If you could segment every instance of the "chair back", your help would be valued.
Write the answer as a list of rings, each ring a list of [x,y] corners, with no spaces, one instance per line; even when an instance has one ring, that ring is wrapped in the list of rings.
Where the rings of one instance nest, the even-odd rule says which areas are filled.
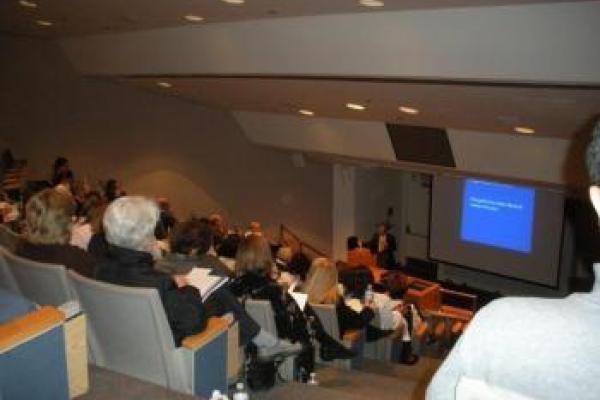
[[[20,290],[16,281],[8,265],[5,255],[8,251],[0,245],[0,288],[16,294],[21,294]]]
[[[65,267],[61,265],[42,263],[26,259],[5,251],[4,254],[4,259],[8,268],[11,272],[22,295],[32,301],[40,305],[49,305],[57,307],[68,301],[76,300],[76,296],[71,288],[67,275]]]
[[[14,252],[18,246],[19,243],[22,239],[21,235],[18,234],[13,231],[7,226],[3,224],[0,224],[0,246],[2,246],[9,251]]]
[[[340,338],[340,334],[337,317],[336,306],[332,304],[311,304],[311,306],[317,315],[321,322],[326,332],[332,337],[339,340]]]
[[[270,302],[266,300],[257,300],[249,299],[245,301],[245,308],[247,312],[258,324],[261,328],[277,337],[278,335],[275,320],[275,316]],[[279,366],[278,373],[285,381],[293,381],[296,377],[295,357],[289,357]]]
[[[265,300],[256,300],[248,299],[245,303],[245,308],[247,312],[258,324],[261,328],[270,333],[277,336],[277,331],[275,323],[274,313],[271,305],[269,301]]]
[[[153,288],[135,288],[101,282],[81,276],[72,270],[68,273],[83,310],[87,314],[90,346],[95,365],[178,391],[190,393],[192,384],[186,376],[183,353],[176,349],[173,338],[158,291]]]

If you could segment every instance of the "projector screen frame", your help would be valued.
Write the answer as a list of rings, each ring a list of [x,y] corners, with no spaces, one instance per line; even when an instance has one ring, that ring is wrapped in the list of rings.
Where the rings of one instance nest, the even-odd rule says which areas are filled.
[[[428,226],[429,232],[427,239],[427,256],[430,261],[438,263],[442,263],[453,267],[479,273],[493,276],[509,280],[554,290],[559,290],[563,266],[563,257],[566,213],[567,201],[567,197],[563,190],[560,191],[565,195],[563,203],[563,212],[560,225],[560,246],[558,252],[558,265],[554,284],[552,285],[542,283],[497,272],[485,270],[477,267],[461,264],[445,259],[431,256],[431,247],[432,218],[433,210],[433,187],[436,176],[449,176],[454,178],[467,179],[480,179],[519,185],[529,185],[533,187],[548,190],[557,190],[553,187],[544,187],[534,182],[528,183],[521,181],[513,181],[509,179],[503,180],[498,180],[504,178],[492,177],[483,177],[476,175],[469,175],[454,173],[432,173],[429,194]]]

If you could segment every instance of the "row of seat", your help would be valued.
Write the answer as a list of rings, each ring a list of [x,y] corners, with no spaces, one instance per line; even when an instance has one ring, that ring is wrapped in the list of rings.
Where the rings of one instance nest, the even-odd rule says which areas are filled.
[[[40,305],[60,306],[69,301],[77,301],[87,318],[87,334],[90,352],[90,363],[163,386],[176,391],[208,397],[213,389],[226,390],[227,384],[228,325],[223,319],[211,319],[206,330],[199,334],[186,338],[181,348],[175,346],[171,332],[158,292],[154,289],[125,287],[96,281],[66,270],[64,266],[35,262],[15,255],[0,246],[0,287],[21,295]]]

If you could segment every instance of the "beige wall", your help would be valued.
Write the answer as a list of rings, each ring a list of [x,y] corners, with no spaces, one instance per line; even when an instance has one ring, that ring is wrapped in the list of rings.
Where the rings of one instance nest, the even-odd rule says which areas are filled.
[[[17,157],[29,159],[31,178],[47,178],[52,161],[58,154],[68,157],[77,176],[86,176],[93,180],[114,177],[122,181],[128,192],[169,197],[178,216],[185,217],[191,213],[202,215],[215,211],[222,212],[235,222],[244,224],[251,219],[261,220],[272,233],[282,221],[325,251],[331,251],[332,166],[308,161],[304,168],[294,168],[288,154],[255,146],[247,141],[236,122],[228,112],[209,109],[167,96],[152,94],[106,81],[81,77],[69,65],[57,45],[48,42],[0,37],[3,60],[0,67],[0,129],[2,140],[11,140]]]

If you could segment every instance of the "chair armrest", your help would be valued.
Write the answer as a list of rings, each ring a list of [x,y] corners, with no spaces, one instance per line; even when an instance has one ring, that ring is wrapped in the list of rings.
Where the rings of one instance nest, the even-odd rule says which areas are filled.
[[[38,310],[0,325],[0,354],[20,345],[21,344],[46,332],[60,324],[64,321],[65,317],[63,312],[53,307],[45,306]]]
[[[183,339],[182,343],[182,347],[194,351],[200,348],[210,342],[217,337],[222,334],[227,332],[229,324],[226,319],[214,317],[208,320],[207,325],[204,331],[195,335],[189,336]]]

